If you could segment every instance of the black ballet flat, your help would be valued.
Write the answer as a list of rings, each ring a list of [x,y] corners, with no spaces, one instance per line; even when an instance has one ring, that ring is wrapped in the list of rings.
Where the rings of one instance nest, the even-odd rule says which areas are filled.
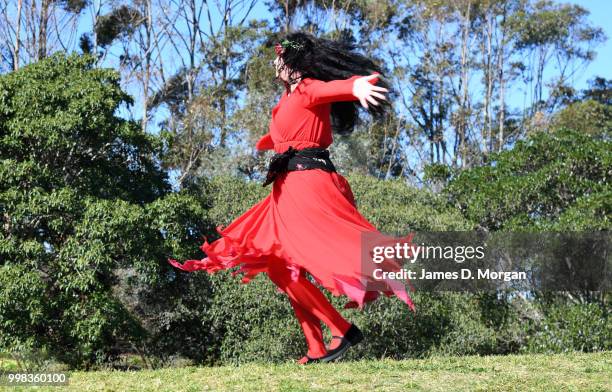
[[[363,340],[363,335],[359,328],[352,323],[351,326],[344,336],[332,336],[332,338],[341,339],[341,344],[333,350],[329,350],[327,354],[321,358],[321,362],[329,362],[334,361],[343,356],[350,347],[354,346]]]

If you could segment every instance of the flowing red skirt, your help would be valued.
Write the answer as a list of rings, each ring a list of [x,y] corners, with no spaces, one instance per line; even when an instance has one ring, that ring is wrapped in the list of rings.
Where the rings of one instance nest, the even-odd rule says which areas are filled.
[[[362,232],[379,232],[357,210],[352,190],[346,179],[338,173],[319,170],[304,170],[284,173],[276,179],[270,194],[224,228],[216,227],[221,238],[211,243],[205,240],[201,248],[207,256],[201,260],[188,260],[183,264],[169,260],[172,265],[186,271],[206,270],[210,273],[235,267],[241,267],[232,274],[243,274],[242,282],[247,283],[256,275],[267,270],[269,263],[284,263],[292,272],[293,280],[297,278],[304,268],[316,281],[335,296],[346,295],[350,300],[344,308],[363,307],[365,303],[375,300],[381,292],[387,296],[395,295],[414,310],[414,306],[404,284],[399,280],[375,279],[373,274],[374,268],[381,268],[386,271],[399,271],[400,265],[393,262],[378,264],[362,262]],[[372,283],[376,283],[376,290],[371,290]]]

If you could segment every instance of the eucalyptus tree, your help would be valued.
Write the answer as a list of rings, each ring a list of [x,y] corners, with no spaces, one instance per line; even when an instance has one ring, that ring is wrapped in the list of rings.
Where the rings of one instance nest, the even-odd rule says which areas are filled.
[[[79,19],[83,12],[90,4],[91,0],[0,0],[0,49],[1,63],[8,69],[17,70],[20,66],[41,60],[57,50],[68,50],[73,48],[78,40],[77,30]]]
[[[554,64],[556,71],[549,83],[549,87],[553,89],[566,84],[581,68],[595,57],[594,46],[603,41],[606,37],[601,29],[590,24],[587,19],[589,12],[582,6],[571,4],[558,4],[550,0],[526,1],[520,10],[516,11],[508,21],[517,36],[514,49],[519,52],[524,54],[528,62],[527,67],[528,73],[526,78],[531,90],[531,103],[527,113],[531,115],[538,111],[552,112],[556,108],[555,95],[549,95],[548,99],[544,95],[546,85],[545,74],[547,66]]]
[[[244,98],[246,83],[244,69],[249,58],[256,55],[258,43],[264,37],[265,23],[251,19],[256,1],[252,0],[235,0],[212,4],[201,0],[195,0],[184,2],[172,0],[159,0],[160,23],[165,39],[166,56],[162,83],[150,98],[150,107],[164,109],[164,114],[159,123],[161,131],[166,141],[167,153],[164,162],[166,167],[177,171],[177,182],[179,186],[196,176],[222,172],[223,162],[229,160],[231,149],[238,148],[241,130],[235,127],[234,115],[242,106],[241,102]]]

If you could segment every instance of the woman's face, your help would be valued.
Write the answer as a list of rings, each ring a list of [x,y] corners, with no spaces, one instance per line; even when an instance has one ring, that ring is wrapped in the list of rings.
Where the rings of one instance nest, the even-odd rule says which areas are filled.
[[[281,80],[285,82],[289,82],[289,73],[288,68],[284,63],[281,57],[279,56],[278,55],[274,61],[274,65],[276,73],[275,76]]]

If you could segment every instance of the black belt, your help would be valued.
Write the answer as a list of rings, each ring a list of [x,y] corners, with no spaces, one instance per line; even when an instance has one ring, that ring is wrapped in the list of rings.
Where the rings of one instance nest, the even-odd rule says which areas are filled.
[[[322,169],[331,172],[335,172],[336,170],[329,157],[329,150],[314,147],[297,150],[290,146],[284,153],[277,154],[272,157],[269,164],[265,182],[263,184],[264,187],[273,182],[281,174],[288,171],[318,169]]]

